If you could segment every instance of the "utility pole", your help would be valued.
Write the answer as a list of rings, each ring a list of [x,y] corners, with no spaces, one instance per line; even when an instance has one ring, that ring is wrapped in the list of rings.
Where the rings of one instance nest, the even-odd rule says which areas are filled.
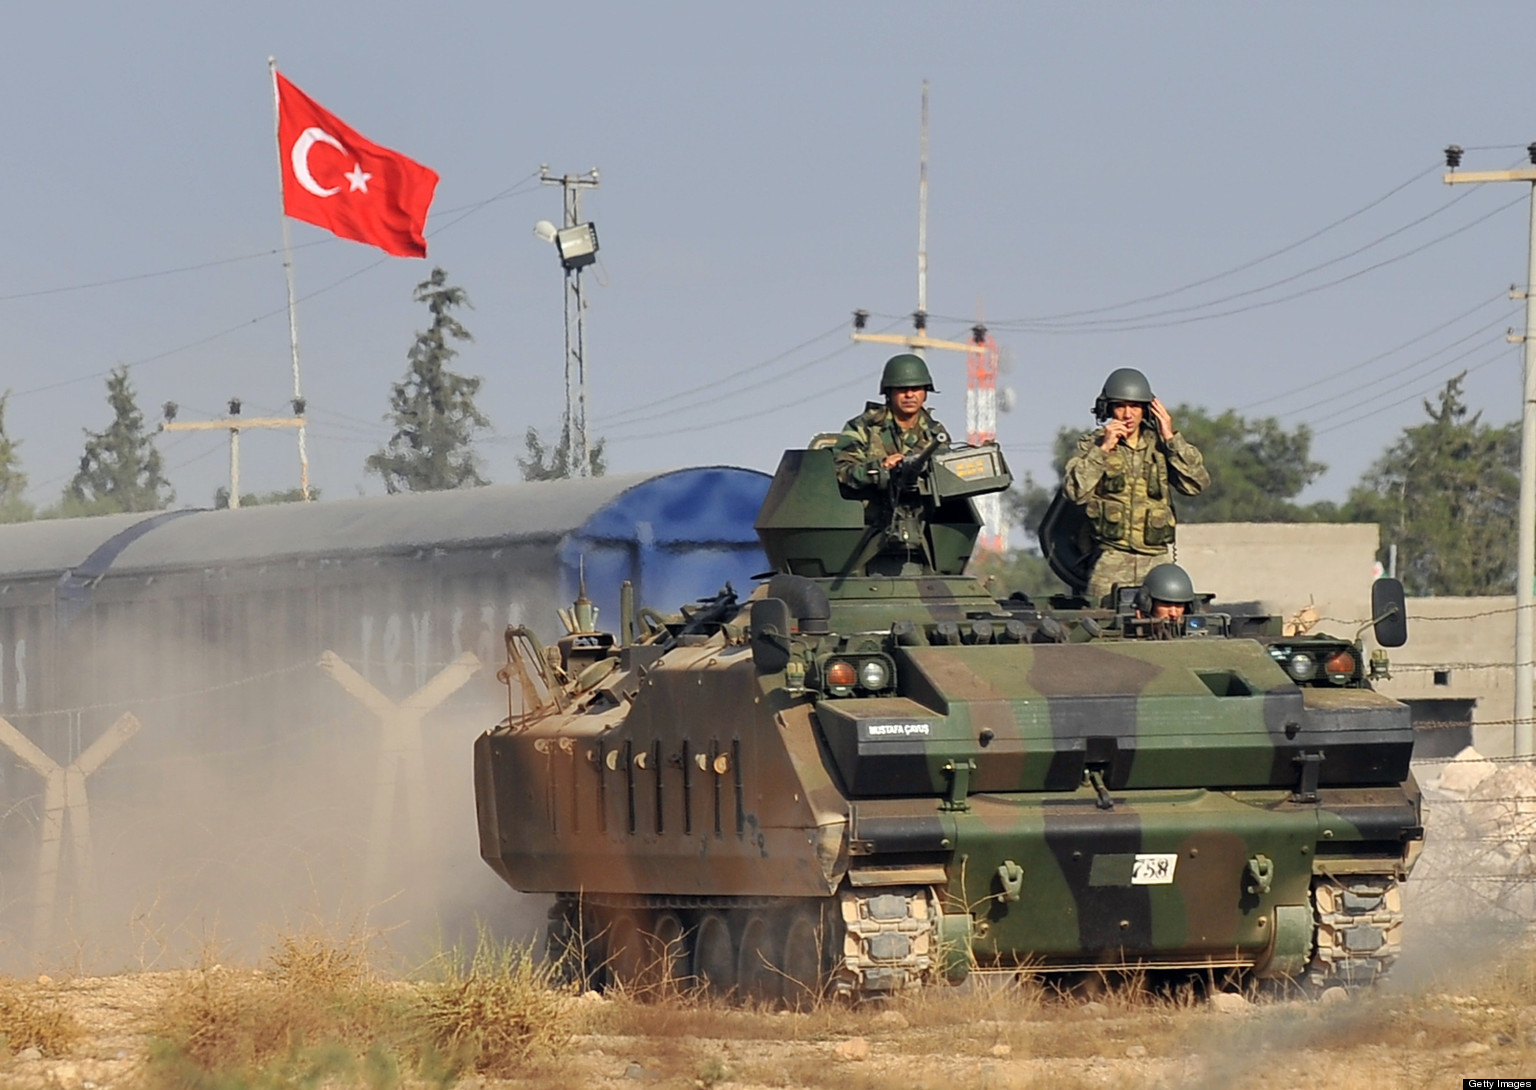
[[[1514,755],[1521,758],[1536,755],[1536,746],[1533,742],[1533,672],[1536,668],[1536,574],[1536,305],[1532,302],[1536,288],[1536,142],[1526,148],[1532,167],[1504,171],[1457,173],[1464,150],[1455,144],[1445,150],[1448,172],[1443,180],[1448,184],[1503,182],[1524,182],[1532,187],[1527,279],[1523,294],[1526,304],[1526,322],[1523,341],[1523,379],[1521,445],[1517,546],[1516,603],[1514,738]]]
[[[919,201],[917,263],[917,309],[912,313],[913,333],[909,335],[878,334],[865,332],[869,312],[861,309],[854,312],[853,341],[896,345],[920,355],[929,349],[962,352],[967,354],[967,441],[976,444],[995,440],[996,406],[997,347],[980,320],[971,330],[972,338],[969,342],[932,338],[927,335],[927,284],[928,270],[927,235],[929,132],[929,81],[922,82],[920,128]],[[985,525],[981,547],[1002,551],[1006,546],[1006,528],[1003,524],[1000,494],[979,497],[977,503]]]
[[[856,342],[880,343],[901,346],[920,355],[928,348],[971,353],[982,341],[964,342],[935,339],[927,336],[927,215],[928,193],[928,117],[929,83],[925,79],[922,85],[920,143],[918,251],[917,258],[917,309],[912,313],[913,331],[911,335],[876,334],[864,332],[868,317],[868,311],[858,310],[854,312],[855,325],[852,339]],[[983,328],[980,337],[986,337]]]
[[[229,417],[220,420],[176,422],[177,406],[174,402],[167,402],[164,407],[164,420],[160,426],[160,431],[202,431],[227,429],[230,434],[230,475],[229,508],[240,508],[239,439],[241,430],[255,428],[296,428],[301,430],[305,427],[303,399],[294,399],[295,416],[290,418],[241,418],[242,401],[238,398],[231,398],[228,404]],[[302,498],[307,502],[310,498],[306,480],[301,485]]]
[[[591,476],[591,454],[587,429],[587,399],[584,348],[584,308],[581,271],[596,258],[596,232],[581,220],[581,190],[598,188],[600,174],[595,167],[583,175],[550,175],[548,165],[541,165],[540,179],[542,183],[562,186],[564,201],[564,229],[554,241],[560,249],[565,273],[565,325],[566,355],[564,376],[566,404],[562,439],[565,445],[565,463],[577,477]],[[572,254],[567,251],[565,236],[582,227],[589,228],[591,248],[586,250],[584,237],[581,252]]]

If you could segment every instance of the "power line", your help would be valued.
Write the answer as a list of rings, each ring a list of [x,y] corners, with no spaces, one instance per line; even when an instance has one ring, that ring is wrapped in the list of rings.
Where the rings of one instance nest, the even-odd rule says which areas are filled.
[[[1330,381],[1351,373],[1423,341],[1492,304],[1508,296],[1502,291],[1453,317],[1391,348],[1341,370],[1331,371],[1328,377],[1321,381]],[[1311,387],[1294,385],[1287,390],[1237,407],[1237,411],[1244,412],[1265,404],[1292,396]]]
[[[1400,183],[1369,203],[1290,244],[1222,271],[1171,289],[1109,305],[1042,316],[1031,319],[1017,319],[1018,322],[1048,322],[1103,313],[1170,297],[1239,273],[1292,251],[1347,223],[1373,209],[1426,176],[1442,169],[1438,161]],[[993,323],[1000,326],[1008,323]]]
[[[1366,412],[1359,413],[1350,419],[1323,429],[1319,429],[1313,434],[1322,435],[1351,426],[1359,420],[1365,419],[1413,400],[1417,400],[1433,389],[1436,383],[1419,389],[1414,393]],[[1463,374],[1471,374],[1491,364],[1507,358],[1509,351],[1505,349],[1465,369]],[[1319,419],[1329,419],[1341,413],[1335,413]]]
[[[804,396],[767,408],[752,407],[752,415],[754,419],[772,415],[793,408],[803,407],[806,403]],[[836,393],[859,384],[868,382],[877,372],[870,370],[839,384],[818,388],[818,394]],[[606,441],[618,443],[677,435],[678,429],[671,428],[660,431],[623,436],[611,439],[604,437]],[[729,426],[740,426],[737,419],[725,419],[690,426],[688,430],[690,434],[706,432]],[[851,350],[855,345],[849,344],[826,356],[809,362],[818,363]]]
[[[1341,397],[1346,397],[1354,393],[1373,388],[1382,381],[1404,375],[1493,327],[1505,325],[1513,315],[1514,310],[1503,314],[1456,340],[1432,352],[1381,376],[1362,386],[1356,386],[1291,410],[1276,414],[1281,418],[1292,417],[1315,408],[1336,404]],[[1495,337],[1481,341],[1463,353],[1443,362],[1434,369],[1438,370],[1504,338],[1501,334]]]
[[[230,257],[208,260],[192,264],[67,285],[62,285],[0,295],[0,303],[95,289],[189,273],[281,255],[282,248],[273,248]],[[455,215],[462,211],[464,215],[433,229],[430,235],[451,226],[460,220],[495,202],[518,194],[519,190],[535,173],[490,198],[444,211],[439,215]],[[331,245],[342,240],[335,236],[328,236],[293,246],[295,250]]]
[[[777,383],[784,379],[841,355],[858,346],[850,342],[832,351],[803,362],[777,374],[736,387],[736,393],[746,392]],[[667,417],[715,403],[719,397],[707,397],[686,402],[659,413],[647,413],[644,421],[635,419],[620,423],[619,427],[638,425],[657,417]],[[760,364],[736,372],[724,379],[663,400],[673,401],[681,397],[690,397],[704,389],[720,385],[724,382],[738,378],[748,370],[760,370],[764,365]],[[802,343],[801,348],[830,336],[834,330]],[[793,349],[774,358],[780,360],[797,349]],[[840,323],[837,329],[845,329],[844,325]],[[820,389],[817,393],[825,393],[827,389]]]
[[[277,316],[286,316],[288,310],[286,306],[261,313],[254,317],[184,344],[119,365],[131,369],[154,363],[215,341]],[[524,179],[498,194],[471,206],[455,219],[434,228],[428,235],[432,237],[450,228],[494,202],[527,190],[519,190],[529,179]],[[322,287],[299,297],[295,303],[308,302],[390,261],[391,257],[386,255],[343,276]],[[13,394],[19,398],[105,377],[113,372],[116,367],[18,391]]]
[[[1454,197],[1422,216],[1354,249],[1289,275],[1262,285],[1236,292],[1200,303],[1118,318],[1093,319],[1087,322],[1067,324],[1085,326],[1114,325],[1197,311],[1261,293],[1288,284],[1362,254],[1452,208],[1471,192],[1467,191]]]
[[[1147,322],[1140,325],[1125,325],[1112,327],[1092,326],[1078,328],[1039,326],[1018,331],[1029,333],[1064,335],[1119,333],[1151,329],[1168,328],[1226,317],[1283,304],[1345,283],[1416,255],[1465,232],[1525,201],[1523,196],[1507,202],[1457,228],[1401,253],[1336,278],[1274,299],[1257,301],[1243,306],[1213,313],[1192,315],[1167,321]],[[996,327],[999,323],[989,323]]]
[[[690,397],[703,391],[726,385],[743,376],[770,366],[799,351],[847,329],[847,319],[843,319],[829,329],[768,359],[745,366],[708,383],[690,388],[687,392],[667,395],[649,402],[627,408],[597,419],[596,423],[602,425],[622,422],[623,418],[646,413],[651,409],[683,397]]]

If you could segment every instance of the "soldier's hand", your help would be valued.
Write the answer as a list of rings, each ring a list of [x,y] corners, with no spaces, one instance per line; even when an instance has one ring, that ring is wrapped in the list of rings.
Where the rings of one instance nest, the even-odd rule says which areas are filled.
[[[1150,410],[1157,423],[1160,435],[1163,440],[1169,440],[1174,436],[1175,432],[1170,413],[1163,405],[1159,399],[1155,398],[1150,403]]]
[[[1119,443],[1131,433],[1131,425],[1127,422],[1112,418],[1106,422],[1104,429],[1104,436],[1100,444],[1100,449],[1106,453],[1112,451]]]
[[[900,453],[894,453],[885,457],[880,463],[882,467],[888,470],[895,468],[902,462],[904,455]]]

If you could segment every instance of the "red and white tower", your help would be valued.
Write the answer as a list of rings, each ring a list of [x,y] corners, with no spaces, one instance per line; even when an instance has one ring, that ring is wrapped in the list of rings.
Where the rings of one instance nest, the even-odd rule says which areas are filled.
[[[968,353],[966,407],[967,441],[974,445],[995,441],[998,409],[997,380],[999,365],[999,352],[995,341],[981,323],[972,328],[972,348]],[[993,493],[978,498],[976,502],[984,524],[977,542],[978,549],[999,553],[1006,551],[1008,544],[1008,528],[1002,512],[1001,494]]]

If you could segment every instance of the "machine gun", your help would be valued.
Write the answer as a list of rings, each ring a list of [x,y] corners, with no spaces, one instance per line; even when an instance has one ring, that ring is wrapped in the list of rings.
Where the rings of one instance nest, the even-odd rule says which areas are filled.
[[[710,597],[700,599],[692,606],[681,607],[685,623],[675,636],[679,638],[686,635],[707,634],[736,615],[739,608],[737,596],[730,582],[727,582],[721,591]]]
[[[920,479],[937,452],[949,444],[949,436],[941,430],[934,434],[928,442],[916,450],[908,453],[889,473],[889,500],[892,507],[896,506],[902,494],[917,490]]]

